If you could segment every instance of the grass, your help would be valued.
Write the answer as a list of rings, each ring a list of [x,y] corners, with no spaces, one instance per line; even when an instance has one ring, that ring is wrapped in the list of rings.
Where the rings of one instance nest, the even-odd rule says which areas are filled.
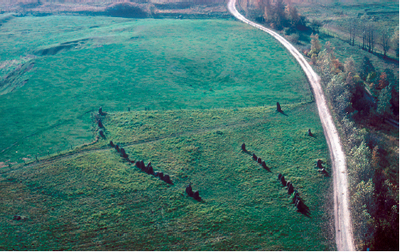
[[[222,20],[160,20],[93,17],[50,16],[46,17],[24,17],[10,19],[0,27],[0,32],[5,39],[1,41],[0,54],[3,76],[16,76],[6,83],[8,87],[0,98],[0,114],[7,115],[0,120],[0,132],[3,138],[0,143],[1,161],[22,162],[22,158],[33,158],[36,154],[40,157],[66,150],[89,141],[93,138],[89,114],[100,106],[106,111],[189,109],[234,108],[258,106],[275,104],[278,100],[283,104],[293,104],[312,100],[311,93],[303,73],[290,55],[269,36],[238,22]],[[44,50],[54,53],[58,46],[73,45],[54,54],[43,54]],[[32,71],[22,71],[27,64],[34,64]]]
[[[317,159],[322,159],[331,174],[328,149],[312,95],[304,75],[292,57],[268,35],[238,22],[226,20],[164,20],[58,16],[9,18],[0,28],[0,32],[5,39],[0,42],[1,74],[0,114],[7,114],[0,121],[0,194],[2,198],[0,205],[0,250],[335,250],[332,214],[332,197],[331,179],[317,172],[315,165]],[[170,185],[143,172],[122,158],[108,144],[110,140],[125,148],[131,159],[151,161],[155,169],[170,175],[174,184]],[[278,172],[292,182],[310,211],[309,217],[297,211],[290,196],[277,180]],[[102,118],[106,137],[90,144],[98,133],[95,117],[99,105],[109,114]],[[263,158],[272,172],[265,170],[239,147],[244,142],[248,150]],[[204,200],[198,202],[187,196],[184,191],[189,182]],[[279,101],[286,115],[276,112],[276,101]],[[24,216],[22,221],[13,220],[14,215]],[[305,136],[310,127],[315,137]]]
[[[331,179],[316,172],[315,161],[321,157],[327,164],[330,173],[327,147],[314,102],[284,106],[285,116],[276,112],[274,107],[264,107],[198,110],[145,111],[109,113],[103,120],[107,136],[83,152],[48,163],[44,160],[34,165],[12,169],[1,177],[1,194],[6,196],[1,206],[0,229],[4,238],[0,243],[0,248],[22,250],[180,250],[330,250],[334,249],[333,233],[328,232],[330,217],[324,208],[325,200],[324,194],[328,192]],[[151,161],[155,169],[171,175],[174,185],[169,185],[141,171],[121,158],[117,152],[107,145],[110,139],[124,147],[131,159],[142,159],[146,162]],[[282,173],[292,182],[311,212],[310,218],[297,212],[286,191],[277,180],[277,173]],[[265,160],[272,172],[265,170],[240,149],[241,142],[246,142],[247,149]],[[198,203],[184,193],[184,187],[191,182],[194,190],[199,190],[203,201]],[[12,220],[14,213],[26,216],[27,220],[18,222]],[[305,136],[309,127],[316,137]],[[155,140],[154,136],[165,136]]]

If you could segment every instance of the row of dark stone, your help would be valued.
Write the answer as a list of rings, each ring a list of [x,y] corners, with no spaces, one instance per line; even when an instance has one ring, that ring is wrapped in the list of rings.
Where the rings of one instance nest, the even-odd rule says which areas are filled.
[[[252,158],[253,156],[253,160],[257,161],[263,168],[269,171],[270,171],[269,167],[267,167],[266,163],[261,158],[256,156],[257,155],[253,153]],[[243,151],[248,153],[247,149],[246,151],[245,143],[243,143],[241,147]]]
[[[120,153],[120,155],[124,158],[129,162],[136,165],[138,168],[150,175],[152,175],[159,178],[163,181],[169,184],[173,184],[173,183],[169,175],[162,173],[164,172],[155,171],[150,162],[146,165],[145,165],[143,160],[140,160],[135,162],[135,160],[130,160],[129,157],[124,148],[120,148],[118,144],[114,144],[111,140],[110,142],[110,146],[114,147],[116,151]]]
[[[304,212],[306,208],[306,207],[303,202],[302,202],[299,194],[294,188],[293,184],[289,181],[287,182],[285,179],[284,174],[283,176],[280,172],[278,175],[278,179],[282,184],[282,185],[287,187],[288,193],[290,195],[292,195],[294,192],[293,202],[297,208],[300,212]]]
[[[113,141],[110,141],[110,146],[114,147],[116,151],[120,153],[120,155],[124,158],[129,162],[136,165],[138,168],[150,175],[152,175],[159,178],[165,182],[169,184],[173,184],[173,183],[169,175],[165,174],[164,176],[163,172],[156,171],[154,171],[150,161],[146,166],[143,160],[136,161],[132,160],[129,159],[129,155],[126,152],[124,148],[120,148],[118,144],[114,144]],[[198,191],[193,192],[191,185],[189,184],[186,188],[186,192],[189,196],[194,198],[195,200],[200,201],[202,200],[200,196]],[[98,127],[100,128],[104,128],[104,126],[101,121],[102,120],[98,120]],[[106,115],[106,113],[102,111],[102,109],[100,106],[99,113],[101,116]],[[98,131],[101,137],[105,138],[105,136],[103,130]]]
[[[201,197],[199,195],[199,191],[197,191],[193,192],[192,189],[191,185],[189,184],[186,188],[186,192],[189,196],[194,198],[195,200],[200,201],[201,201]]]

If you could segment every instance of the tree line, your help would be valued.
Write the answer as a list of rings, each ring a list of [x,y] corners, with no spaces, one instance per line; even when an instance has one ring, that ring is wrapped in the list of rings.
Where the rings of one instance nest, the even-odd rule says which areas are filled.
[[[359,18],[351,18],[342,23],[341,26],[343,31],[348,34],[348,44],[355,46],[355,41],[358,37],[362,43],[360,43],[360,47],[364,50],[369,52],[374,53],[376,49],[376,45],[380,45],[383,51],[384,57],[387,57],[388,50],[393,49],[395,52],[397,57],[399,57],[399,28],[392,29],[385,27],[380,26],[379,23],[369,19],[365,14]]]
[[[313,35],[311,48],[313,52],[315,64],[319,73],[329,102],[333,108],[336,119],[340,124],[339,130],[342,136],[342,143],[348,154],[347,159],[349,178],[349,187],[354,236],[357,249],[365,250],[368,248],[376,250],[398,250],[399,245],[399,216],[398,187],[392,183],[390,178],[383,175],[387,169],[382,161],[385,146],[385,142],[375,134],[364,129],[358,129],[353,120],[363,118],[366,122],[381,124],[383,119],[398,116],[398,80],[390,69],[386,69],[379,74],[366,56],[361,64],[357,66],[352,58],[348,58],[342,63],[335,56],[334,49],[328,41],[323,47],[319,42],[318,35]],[[369,85],[372,91],[377,92],[377,100],[366,93],[365,85]]]

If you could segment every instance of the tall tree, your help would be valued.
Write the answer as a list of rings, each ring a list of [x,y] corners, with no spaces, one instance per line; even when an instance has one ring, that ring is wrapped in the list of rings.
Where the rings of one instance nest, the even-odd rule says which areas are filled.
[[[366,26],[367,37],[368,47],[368,52],[372,52],[373,54],[376,41],[376,35],[375,28],[375,24],[371,22],[368,22]]]
[[[386,55],[390,48],[390,39],[388,30],[385,30],[381,31],[381,43],[384,53],[384,57],[386,57]]]
[[[288,5],[286,10],[289,20],[290,24],[292,28],[296,28],[300,21],[300,17],[297,10],[294,6],[290,5]]]
[[[310,55],[314,54],[319,55],[317,54],[321,51],[322,47],[321,43],[320,43],[318,34],[311,34],[311,48]]]
[[[349,44],[354,46],[355,39],[356,35],[357,27],[357,23],[356,19],[352,18],[351,18],[348,20],[347,27],[349,34]]]
[[[395,50],[397,58],[398,56],[399,58],[399,28],[398,26],[395,30],[395,31],[391,40],[394,51]]]
[[[385,117],[389,116],[391,111],[390,108],[390,101],[392,97],[391,96],[391,91],[389,87],[387,87],[382,90],[381,91],[379,95],[378,100],[377,113]]]
[[[368,57],[364,56],[362,61],[361,68],[360,76],[363,80],[367,80],[366,79],[369,73],[375,72],[375,69],[370,60]]]

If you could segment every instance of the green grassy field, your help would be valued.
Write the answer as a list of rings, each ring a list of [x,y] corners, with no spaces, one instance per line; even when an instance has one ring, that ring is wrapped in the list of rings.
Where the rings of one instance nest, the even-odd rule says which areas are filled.
[[[2,137],[0,144],[0,237],[0,250],[335,250],[331,179],[317,172],[315,165],[317,159],[322,159],[331,174],[329,153],[309,86],[300,68],[286,51],[266,34],[238,22],[226,20],[139,20],[97,17],[48,16],[10,19],[0,27],[0,32],[6,39],[0,42],[1,67],[0,108],[0,130]],[[170,175],[174,184],[170,185],[140,170],[122,158],[108,144],[110,140],[123,146],[131,159],[151,161],[155,169]],[[294,186],[309,209],[310,216],[298,212],[286,190],[276,179],[281,172]],[[99,105],[108,113],[103,119],[106,138],[90,144],[98,133],[95,117]],[[255,153],[265,161],[271,171],[264,169],[239,147],[244,142],[251,153]],[[184,189],[190,182],[204,200],[199,203],[186,195]],[[276,112],[276,101],[281,103],[285,114]],[[315,137],[305,136],[310,127]],[[13,220],[14,215],[21,215],[23,220]]]
[[[0,249],[59,250],[282,250],[330,250],[334,248],[329,211],[325,209],[331,179],[316,172],[315,159],[328,157],[327,148],[314,103],[308,104],[296,104],[284,107],[287,116],[277,113],[274,107],[263,107],[228,109],[121,112],[109,114],[103,119],[107,138],[80,150],[71,151],[69,155],[49,162],[43,161],[6,172],[1,179],[1,194],[7,196],[1,205],[1,229],[3,238],[0,243]],[[116,151],[107,145],[110,139],[124,147],[131,159],[151,161],[155,169],[171,175],[173,186],[143,172],[120,157]],[[310,218],[297,212],[286,190],[277,180],[277,173],[283,173],[294,185],[310,210]],[[247,149],[265,160],[271,172],[264,169],[239,147],[242,142],[247,143]],[[184,193],[185,186],[191,182],[194,190],[199,190],[203,201],[198,203]],[[27,217],[25,221],[12,221],[14,212]],[[305,133],[310,126],[316,137],[308,137]]]
[[[272,105],[277,101],[286,104],[312,100],[308,85],[300,68],[282,47],[267,35],[234,21],[202,20],[135,20],[118,18],[51,16],[15,18],[2,25],[0,30],[5,39],[1,41],[0,56],[3,61],[2,75],[6,76],[13,72],[15,81],[8,83],[9,87],[0,98],[0,114],[4,115],[0,121],[2,139],[0,143],[1,159],[22,162],[21,158],[42,156],[71,148],[92,139],[88,113],[103,106],[106,111],[119,111],[153,109],[161,110],[167,109],[226,108]],[[64,45],[78,40],[70,50],[62,50],[54,55],[42,55],[44,49]],[[31,71],[23,71],[28,64],[34,64]],[[23,80],[29,80],[20,88]],[[13,92],[5,92],[15,87]]]

